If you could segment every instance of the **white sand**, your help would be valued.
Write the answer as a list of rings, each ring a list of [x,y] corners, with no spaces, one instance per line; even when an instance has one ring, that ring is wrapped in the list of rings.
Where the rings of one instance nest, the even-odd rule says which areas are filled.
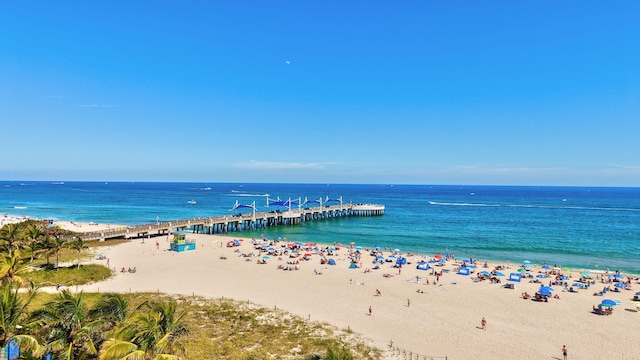
[[[624,310],[633,308],[631,301],[634,292],[640,290],[640,285],[634,284],[634,290],[611,294],[605,298],[620,299],[622,303],[611,316],[598,316],[591,312],[592,307],[604,298],[592,295],[605,285],[600,284],[575,294],[563,292],[557,285],[555,291],[561,298],[542,303],[521,299],[521,292],[535,293],[541,284],[521,282],[512,290],[487,282],[474,283],[470,277],[445,272],[438,285],[432,285],[436,277],[428,276],[431,285],[423,285],[430,271],[417,271],[414,258],[408,258],[414,264],[403,267],[401,274],[388,263],[381,269],[365,273],[360,269],[349,269],[344,247],[336,257],[337,266],[320,265],[320,257],[314,254],[311,261],[300,261],[300,271],[286,271],[276,268],[291,259],[284,257],[282,262],[271,256],[266,265],[256,264],[260,256],[245,259],[239,253],[256,253],[249,238],[238,248],[228,248],[224,245],[230,238],[220,236],[190,235],[197,240],[198,250],[180,253],[168,252],[169,240],[164,236],[100,249],[113,269],[136,267],[136,274],[116,272],[115,278],[81,288],[86,291],[114,292],[147,291],[230,298],[249,301],[268,307],[277,307],[312,320],[324,321],[342,328],[349,327],[383,349],[392,339],[394,345],[421,355],[446,356],[450,359],[561,359],[561,346],[566,345],[571,359],[637,359],[640,355],[640,313]],[[372,258],[366,251],[362,258],[363,267],[371,267]],[[487,318],[487,330],[479,329],[482,317]],[[453,264],[449,263],[443,268],[452,270]],[[417,275],[421,277],[420,284],[414,283]],[[395,274],[389,278],[382,277],[384,273]],[[372,306],[372,316],[368,315],[368,307]],[[376,289],[381,290],[382,296],[376,296]],[[315,275],[314,270],[322,271],[322,275]],[[106,260],[91,260],[103,264]],[[156,250],[156,239],[160,249]]]
[[[76,232],[87,232],[100,231],[125,227],[125,225],[112,224],[102,223],[89,223],[85,222],[63,221],[56,221],[52,226],[57,226],[63,229]]]

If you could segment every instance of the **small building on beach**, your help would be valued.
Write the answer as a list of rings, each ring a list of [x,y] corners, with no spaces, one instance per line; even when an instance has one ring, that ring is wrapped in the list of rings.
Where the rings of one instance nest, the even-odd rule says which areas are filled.
[[[186,237],[190,232],[183,230],[173,233],[173,238],[170,244],[170,251],[182,252],[186,251],[195,250],[196,248],[196,241],[192,239],[187,239]]]

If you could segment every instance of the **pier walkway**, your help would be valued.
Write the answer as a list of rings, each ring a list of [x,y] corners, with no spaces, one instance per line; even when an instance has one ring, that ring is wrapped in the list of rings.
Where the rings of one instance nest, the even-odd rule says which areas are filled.
[[[227,216],[220,216],[161,222],[116,228],[103,231],[86,232],[79,236],[84,240],[97,240],[141,238],[168,234],[178,230],[190,230],[195,233],[208,234],[227,234],[231,232],[236,232],[285,225],[295,225],[310,221],[334,218],[368,216],[378,216],[384,214],[385,206],[377,204],[341,204],[329,206],[294,209],[285,211],[257,212]]]

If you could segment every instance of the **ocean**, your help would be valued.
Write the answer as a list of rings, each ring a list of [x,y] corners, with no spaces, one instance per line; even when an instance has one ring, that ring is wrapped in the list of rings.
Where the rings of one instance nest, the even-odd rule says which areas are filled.
[[[342,198],[343,202],[385,204],[384,216],[331,219],[241,233],[237,236],[256,237],[262,235],[303,242],[356,244],[363,247],[380,246],[419,254],[452,253],[459,257],[520,263],[526,260],[540,264],[546,263],[581,269],[603,270],[608,269],[640,274],[640,188],[501,186],[399,185],[297,184],[222,183],[61,182],[0,181],[0,214],[46,219],[131,225],[198,217],[230,215],[241,211],[230,211],[236,201],[245,205],[254,203],[258,211],[279,209],[266,206],[267,197],[271,199],[310,201]],[[318,206],[312,203],[305,206]]]

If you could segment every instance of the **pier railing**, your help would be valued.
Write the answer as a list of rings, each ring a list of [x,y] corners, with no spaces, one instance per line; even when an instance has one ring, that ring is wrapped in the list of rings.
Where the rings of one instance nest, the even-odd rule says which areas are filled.
[[[385,206],[377,204],[341,204],[329,206],[295,209],[284,211],[258,212],[243,214],[239,214],[227,216],[216,216],[167,221],[130,226],[113,228],[97,231],[85,232],[80,236],[85,240],[102,240],[120,238],[128,239],[168,234],[176,230],[189,229],[197,233],[218,234],[247,230],[253,230],[275,226],[286,225],[296,225],[303,222],[333,218],[364,216],[378,216],[384,214]]]

